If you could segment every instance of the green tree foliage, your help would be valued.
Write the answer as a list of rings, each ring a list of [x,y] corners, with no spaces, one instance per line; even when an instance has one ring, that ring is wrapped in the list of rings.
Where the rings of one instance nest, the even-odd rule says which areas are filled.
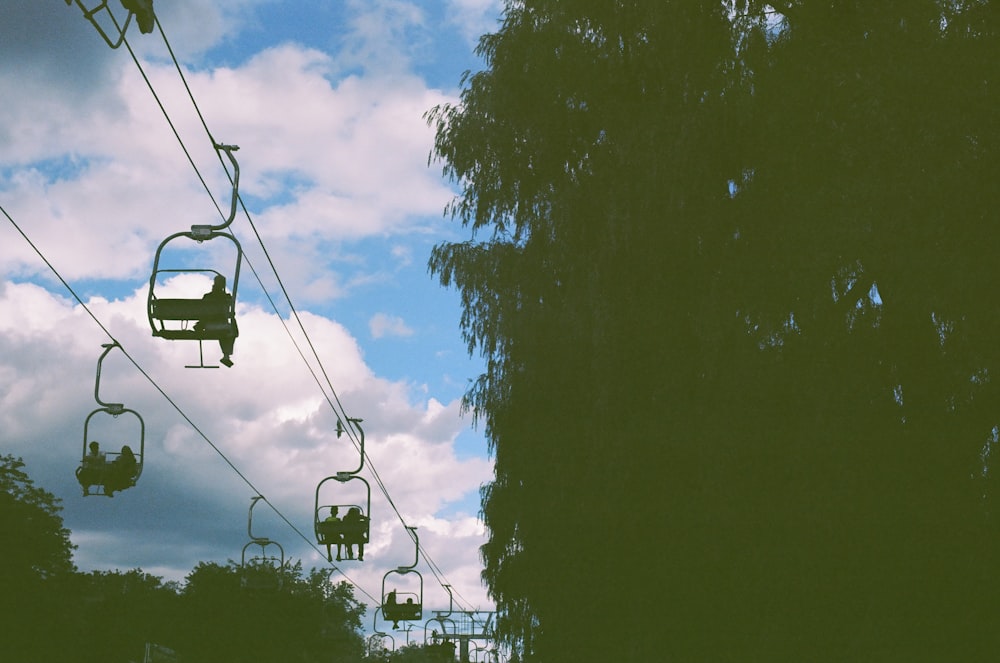
[[[72,648],[74,660],[97,663],[141,660],[147,643],[171,643],[177,638],[178,616],[183,613],[177,586],[138,569],[126,571],[95,571],[88,574],[78,574],[63,600],[72,607],[72,616],[59,634]]]
[[[243,569],[233,561],[225,565],[201,562],[192,571],[183,587],[139,570],[78,573],[72,562],[73,546],[59,513],[61,508],[56,497],[34,485],[19,458],[0,455],[0,527],[4,533],[0,565],[0,661],[28,663],[70,660],[86,663],[123,663],[142,659],[147,642],[173,649],[184,663],[243,661],[273,662],[359,661],[364,653],[360,625],[365,608],[355,598],[348,583],[330,584],[328,572],[313,569],[306,575],[299,561],[273,573],[276,584],[270,591],[245,587]]]
[[[360,630],[364,607],[355,600],[351,586],[345,582],[332,586],[328,581],[328,573],[314,569],[305,577],[299,562],[280,572],[280,586],[273,589],[253,589],[242,583],[243,569],[231,560],[227,565],[200,563],[189,576],[182,594],[183,613],[179,618],[180,626],[173,644],[186,663],[256,660],[262,662],[352,660],[361,660],[364,645]]]
[[[63,624],[60,594],[75,570],[72,561],[73,546],[69,539],[69,532],[63,525],[59,500],[46,490],[36,486],[25,470],[23,460],[10,455],[2,455],[0,459],[0,530],[3,534],[0,550],[0,617],[3,621],[3,636],[0,640],[0,659],[30,663],[34,661],[55,660],[71,651],[60,646],[61,642],[51,637],[51,628]]]
[[[24,469],[24,461],[7,454],[0,458],[0,527],[9,541],[18,541],[18,546],[4,546],[0,573],[5,586],[15,583],[38,581],[67,574],[74,570],[71,553],[74,548],[69,539],[69,532],[63,525],[59,500],[46,490],[36,486]]]
[[[368,661],[380,661],[387,660],[393,663],[449,663],[456,660],[457,644],[452,642],[440,642],[442,643],[412,644],[407,644],[390,653],[382,651],[382,655],[376,654],[369,657]]]
[[[501,611],[499,634],[525,660],[657,659],[668,653],[678,660],[942,659],[996,651],[996,523],[992,452],[998,440],[999,307],[994,271],[1000,164],[998,12],[993,2],[944,0],[656,1],[508,1],[502,27],[479,42],[486,70],[466,77],[460,103],[432,110],[436,154],[461,191],[449,210],[471,233],[470,240],[435,247],[429,269],[462,294],[464,338],[486,358],[486,371],[467,394],[467,404],[482,421],[495,456],[496,477],[481,493],[490,538],[482,549],[485,579]]]

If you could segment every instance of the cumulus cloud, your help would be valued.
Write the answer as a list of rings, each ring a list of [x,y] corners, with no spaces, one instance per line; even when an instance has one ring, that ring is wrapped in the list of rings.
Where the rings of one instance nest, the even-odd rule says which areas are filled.
[[[340,296],[352,277],[339,272],[331,258],[342,257],[344,243],[389,233],[427,232],[427,215],[438,215],[452,193],[425,165],[432,138],[421,114],[445,96],[422,85],[418,78],[390,81],[349,78],[333,84],[328,78],[329,56],[288,44],[261,53],[239,68],[190,73],[190,82],[205,116],[212,119],[217,139],[240,145],[241,195],[249,202],[255,231],[241,215],[233,230],[245,237],[261,233],[294,290],[313,302]],[[51,113],[25,114],[12,127],[11,153],[33,164],[0,181],[7,208],[18,218],[30,219],[35,239],[74,278],[122,278],[140,276],[161,238],[196,224],[222,221],[136,71],[123,71],[112,96],[125,110],[72,122],[64,105]],[[166,104],[214,197],[227,215],[231,186],[192,111],[174,71],[166,65],[147,65],[147,73]],[[37,270],[37,262],[20,248],[0,255],[0,266],[9,271]],[[62,149],[66,167],[53,173],[46,159]]]
[[[481,34],[496,32],[499,27],[498,19],[503,5],[502,0],[449,0],[447,4],[449,14],[453,22],[458,25],[463,36],[473,45]]]
[[[373,338],[378,339],[389,336],[396,337],[405,337],[410,336],[415,332],[409,327],[408,327],[403,319],[397,316],[393,316],[383,313],[378,313],[369,320],[369,329]]]
[[[154,339],[146,317],[147,287],[154,255],[163,238],[196,225],[221,222],[208,190],[226,216],[232,187],[162,43],[149,35],[128,34],[159,103],[124,50],[109,50],[74,6],[14,0],[0,27],[0,56],[13,65],[0,73],[0,202],[37,248],[87,303],[88,312],[73,299],[35,251],[3,218],[0,230],[0,424],[5,432],[4,451],[23,456],[35,481],[61,498],[81,569],[137,567],[179,581],[199,561],[240,559],[251,496],[262,493],[268,501],[255,510],[255,523],[308,566],[326,563],[310,545],[316,485],[326,476],[358,465],[358,449],[336,432],[337,408],[364,419],[368,457],[362,475],[373,486],[371,564],[350,570],[352,579],[376,596],[386,568],[412,562],[413,542],[403,524],[417,526],[423,548],[472,601],[486,605],[477,555],[485,533],[467,507],[492,472],[484,453],[456,453],[456,441],[469,430],[456,400],[439,396],[420,374],[417,384],[389,379],[373,370],[358,335],[376,338],[416,335],[404,319],[381,311],[405,310],[386,301],[355,315],[362,296],[388,284],[405,294],[398,273],[423,259],[428,237],[446,233],[441,210],[453,193],[426,164],[433,136],[421,116],[428,108],[451,99],[412,72],[412,63],[427,46],[428,12],[418,3],[393,0],[348,3],[343,48],[329,52],[287,40],[253,47],[218,64],[211,55],[249,31],[263,34],[255,13],[279,0],[181,0],[156,7],[214,139],[240,145],[241,194],[255,226],[241,213],[230,228],[244,250],[237,309],[240,324],[233,369],[190,370],[200,360],[198,343]],[[102,366],[101,395],[141,413],[144,424],[144,469],[138,486],[111,499],[82,498],[73,474],[83,452],[85,419],[94,409],[95,368],[109,334],[122,344]],[[190,265],[211,266],[235,261],[213,239],[181,253]],[[95,421],[93,433],[111,450],[136,437],[135,430]],[[194,297],[206,287],[199,279],[181,277],[169,286]],[[162,103],[197,168],[196,174],[158,106]],[[205,362],[216,363],[218,347],[205,343]],[[295,316],[280,295],[284,291],[296,299]],[[273,311],[264,294],[275,295],[280,313]],[[447,597],[430,595],[428,602],[446,605]]]
[[[252,307],[241,308],[234,369],[190,370],[182,367],[198,360],[195,342],[169,342],[150,337],[143,314],[144,294],[141,290],[122,300],[89,300],[88,307],[123,345],[104,359],[100,386],[102,399],[123,402],[145,420],[144,469],[138,486],[110,500],[81,500],[73,472],[83,453],[81,433],[88,413],[101,409],[93,399],[96,362],[107,339],[82,308],[35,285],[6,282],[0,300],[2,358],[0,374],[18,378],[4,381],[0,396],[8,451],[25,456],[48,488],[65,501],[67,525],[74,531],[78,563],[87,568],[130,560],[148,569],[174,559],[173,579],[202,559],[231,559],[241,548],[249,500],[256,489],[310,536],[315,488],[325,476],[356,469],[360,456],[347,437],[335,434],[337,415],[314,383],[274,314]],[[469,523],[447,523],[434,514],[478,489],[491,470],[485,459],[457,459],[453,443],[463,428],[456,402],[444,404],[411,392],[408,386],[378,378],[366,367],[357,342],[340,325],[321,316],[306,314],[303,320],[339,398],[351,416],[363,417],[368,459],[362,476],[375,486],[373,468],[408,522],[433,524],[438,543],[453,536],[467,541],[465,554],[473,558],[482,533]],[[381,537],[373,535],[372,554],[406,557],[405,529],[377,488],[371,506]],[[274,514],[259,506],[263,531],[297,555],[318,563],[314,552]],[[103,428],[110,451],[127,440],[138,450],[134,426]],[[140,531],[149,549],[129,543],[132,530]],[[108,510],[122,529],[100,528]],[[444,559],[452,557],[454,540],[439,549]],[[151,384],[131,364],[130,357],[153,379]]]

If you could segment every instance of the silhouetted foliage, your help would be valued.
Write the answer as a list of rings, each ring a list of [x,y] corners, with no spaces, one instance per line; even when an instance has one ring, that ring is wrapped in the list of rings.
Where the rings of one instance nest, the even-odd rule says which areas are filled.
[[[85,663],[123,663],[141,660],[148,642],[172,649],[184,663],[268,662],[360,661],[364,652],[360,621],[365,609],[354,597],[352,587],[345,582],[330,584],[329,572],[313,569],[306,576],[299,561],[280,570],[281,588],[273,591],[250,591],[242,585],[242,569],[236,564],[198,563],[183,586],[137,570],[78,573],[73,565],[70,533],[63,525],[57,498],[33,484],[20,459],[0,455],[0,525],[4,533],[0,567],[0,617],[3,621],[0,660],[24,663],[70,660]]]
[[[282,587],[273,591],[252,590],[243,586],[240,566],[231,560],[226,566],[202,562],[189,575],[183,592],[184,628],[173,647],[183,654],[185,663],[237,661],[249,660],[283,662],[292,657],[303,661],[358,660],[362,657],[364,644],[360,631],[364,607],[354,599],[352,587],[344,581],[332,586],[328,581],[328,573],[314,569],[305,577],[299,562],[281,571]]]
[[[51,628],[62,625],[64,611],[59,596],[73,575],[72,551],[74,547],[69,540],[69,532],[63,525],[59,500],[46,490],[36,486],[25,470],[23,460],[4,454],[0,459],[0,530],[3,534],[0,549],[0,616],[3,620],[4,637],[0,637],[0,659],[26,662],[54,660],[71,652],[50,635]]]
[[[389,660],[393,663],[444,663],[456,660],[457,645],[453,642],[430,643],[424,644],[410,644],[401,646],[384,659],[371,659],[375,660]]]
[[[464,338],[486,358],[486,369],[465,401],[482,422],[495,457],[495,480],[483,488],[485,579],[498,605],[500,637],[526,660],[878,660],[976,658],[996,650],[996,540],[992,456],[999,434],[1000,304],[994,287],[1000,164],[998,12],[993,2],[827,0],[774,2],[527,0],[507,3],[502,28],[479,42],[486,70],[466,77],[460,103],[432,110],[436,156],[462,191],[449,210],[472,234],[466,242],[439,244],[430,259],[430,271],[462,294]]]
[[[141,660],[147,643],[170,643],[177,638],[178,617],[184,610],[175,584],[163,582],[161,578],[134,569],[127,571],[94,571],[88,574],[79,574],[64,599],[73,609],[72,627],[57,635],[65,639],[74,651],[73,660],[101,663]]]

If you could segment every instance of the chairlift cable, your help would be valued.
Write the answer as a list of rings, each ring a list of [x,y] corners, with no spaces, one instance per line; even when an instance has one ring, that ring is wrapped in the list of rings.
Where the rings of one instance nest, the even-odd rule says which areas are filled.
[[[226,455],[166,392],[151,375],[144,370],[141,366],[115,338],[107,328],[27,235],[1,204],[0,211],[78,303],[110,340],[118,344],[124,355],[132,364],[196,432],[246,484],[256,494],[261,495],[260,491],[253,483]],[[269,507],[322,557],[322,553],[315,544],[290,522],[286,516],[270,501],[264,498]],[[377,599],[352,579],[338,567],[332,566],[349,582],[371,600],[377,602]]]
[[[250,260],[246,258],[247,263],[297,351],[316,382],[335,415],[345,420],[349,418],[318,353],[296,309],[265,244],[241,196],[237,193],[237,199],[264,254],[282,293],[322,373],[333,399],[327,393],[284,320],[276,304]],[[218,202],[205,181],[186,146],[127,39],[123,39],[125,45],[189,162],[220,215],[225,217]],[[196,113],[209,140],[214,148],[218,145],[193,94],[159,19],[155,17],[155,23]],[[369,455],[365,453],[366,464],[385,498],[405,528],[406,522],[372,463]],[[435,577],[442,586],[449,584],[440,569],[423,549],[418,549],[420,555],[424,558]],[[320,553],[313,541],[306,537],[271,503],[265,499],[269,506],[301,537]],[[349,426],[344,428],[355,447],[359,449],[359,443],[353,430]],[[233,178],[216,148],[217,156],[231,183]],[[407,530],[408,536],[414,536]],[[362,589],[367,596],[372,596]]]

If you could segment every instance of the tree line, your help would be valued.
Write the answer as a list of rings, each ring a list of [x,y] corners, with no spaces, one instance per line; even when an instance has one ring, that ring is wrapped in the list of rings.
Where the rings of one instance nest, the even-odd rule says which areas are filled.
[[[192,663],[261,662],[379,661],[378,651],[369,657],[361,630],[365,606],[354,597],[353,588],[347,582],[331,583],[326,569],[303,570],[300,560],[279,571],[280,589],[244,588],[242,568],[237,562],[199,562],[182,583],[169,582],[140,570],[78,572],[72,560],[74,546],[60,516],[61,504],[51,493],[35,485],[19,457],[0,455],[0,530],[4,535],[0,563],[0,615],[3,625],[0,641],[0,660],[22,663],[65,661],[120,663],[143,660],[149,643],[155,661]]]
[[[979,660],[998,649],[996,453],[1000,423],[1000,302],[997,270],[1000,198],[1000,10],[992,0],[507,0],[499,28],[478,42],[484,69],[464,76],[460,100],[427,113],[436,136],[432,155],[460,190],[446,211],[467,230],[467,239],[437,245],[428,263],[431,273],[462,296],[462,334],[487,367],[466,394],[466,406],[483,426],[495,461],[495,477],[482,489],[484,578],[501,614],[499,635],[526,660]]]

